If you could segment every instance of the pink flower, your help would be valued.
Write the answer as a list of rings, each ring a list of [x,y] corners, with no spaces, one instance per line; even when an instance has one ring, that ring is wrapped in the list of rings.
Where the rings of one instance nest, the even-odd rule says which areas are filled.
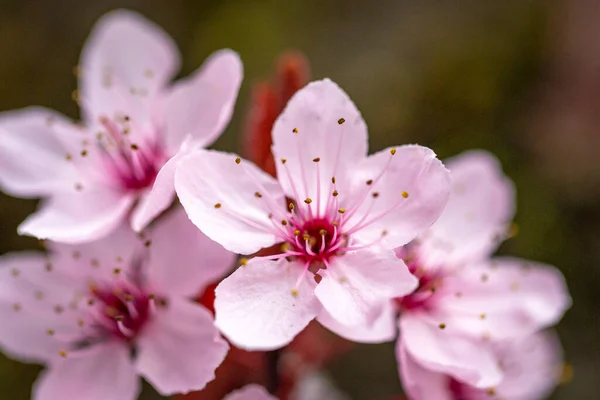
[[[81,245],[49,244],[51,251],[48,256],[36,253],[19,253],[0,257],[0,266],[0,344],[5,353],[18,359],[43,363],[48,366],[34,386],[33,395],[34,400],[52,400],[75,399],[98,400],[113,399],[134,400],[140,389],[138,375],[144,377],[161,393],[165,395],[202,389],[214,376],[214,371],[224,359],[229,347],[220,336],[209,311],[187,299],[225,273],[233,261],[233,255],[200,233],[188,220],[180,208],[165,215],[141,238],[124,224],[105,239]]]
[[[502,380],[502,371],[498,364],[497,357],[487,342],[513,339],[530,335],[559,321],[571,302],[563,276],[553,267],[518,259],[504,257],[488,258],[505,235],[514,211],[514,189],[512,183],[504,176],[496,159],[483,151],[470,151],[447,162],[452,174],[452,190],[447,207],[438,221],[419,239],[397,251],[420,281],[416,292],[387,303],[379,319],[371,324],[360,327],[341,326],[336,320],[320,320],[324,325],[342,336],[352,340],[367,342],[380,342],[392,340],[396,335],[397,312],[400,334],[399,346],[422,367],[479,388],[488,388],[496,385]]]
[[[487,400],[492,399],[515,400],[539,400],[547,397],[559,382],[562,368],[562,352],[556,335],[550,332],[538,333],[511,341],[498,343],[490,347],[498,359],[503,370],[503,380],[496,386],[482,389],[467,385],[454,379],[450,376],[428,369],[420,364],[400,345],[398,350],[401,372],[404,379],[404,388],[411,400]]]
[[[76,124],[54,111],[36,107],[0,114],[0,187],[9,194],[21,197],[44,197],[41,209],[26,220],[19,228],[19,233],[70,243],[77,243],[100,238],[119,226],[132,210],[131,223],[136,230],[140,230],[169,205],[174,196],[173,173],[179,152],[209,145],[220,135],[230,118],[242,76],[242,66],[237,54],[229,50],[222,50],[212,55],[199,70],[190,77],[169,85],[180,64],[177,46],[164,31],[135,13],[121,10],[109,13],[98,22],[83,50],[79,68],[79,90],[73,93],[81,106],[83,124]]]
[[[227,395],[223,400],[277,400],[277,398],[268,393],[268,391],[262,386],[255,384],[249,384],[240,389],[234,391]]]
[[[446,203],[449,190],[449,174],[431,150],[418,146],[405,146],[387,149],[367,157],[367,130],[361,115],[346,94],[333,82],[325,80],[309,84],[294,95],[273,127],[273,152],[277,161],[278,181],[234,154],[200,151],[182,158],[175,174],[176,191],[191,220],[208,236],[233,252],[248,254],[282,242],[282,254],[252,259],[219,284],[216,290],[216,323],[225,335],[238,346],[248,349],[274,349],[289,343],[312,319],[327,316],[346,324],[368,323],[378,317],[379,311],[374,305],[411,292],[417,283],[403,262],[395,256],[393,248],[405,244],[429,227],[439,216]]]

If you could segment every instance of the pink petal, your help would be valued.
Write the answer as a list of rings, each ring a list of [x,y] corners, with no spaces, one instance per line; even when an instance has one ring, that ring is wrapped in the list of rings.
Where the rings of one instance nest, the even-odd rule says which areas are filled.
[[[18,228],[19,234],[32,236],[42,239],[48,239],[68,243],[77,243],[97,239],[109,233],[121,223],[134,201],[132,196],[110,191],[102,188],[88,190],[84,187],[82,191],[71,194],[63,194],[54,196],[44,202],[38,211],[26,219]]]
[[[269,394],[264,387],[256,384],[249,384],[240,389],[234,391],[225,396],[223,400],[277,400],[277,398]]]
[[[61,191],[73,190],[74,183],[78,175],[73,163],[67,161],[66,156],[69,151],[65,145],[64,141],[66,134],[71,134],[74,142],[81,135],[80,131],[68,120],[63,116],[50,110],[37,107],[32,107],[21,110],[8,112],[0,114],[0,185],[3,191],[16,196],[25,197],[37,197],[46,196]]]
[[[152,384],[157,391],[163,395],[170,395],[178,393],[200,390],[215,377],[214,372],[224,359],[230,346],[221,338],[213,322],[212,315],[204,308],[191,302],[170,298],[166,310],[158,310],[138,341],[139,353],[136,362],[136,367],[139,373]]]
[[[330,196],[331,177],[335,176],[341,186],[351,172],[351,167],[367,156],[367,128],[359,112],[346,93],[332,81],[326,79],[321,81],[312,82],[293,96],[273,127],[273,153],[276,160],[277,174],[286,194],[291,197],[295,197],[286,172],[287,167],[297,188],[298,194],[301,200],[308,197],[315,199],[319,197],[327,200]],[[317,192],[317,168],[319,168],[320,182],[320,193]],[[283,157],[287,160],[285,166],[279,162]],[[325,201],[321,201],[321,210],[325,209]],[[342,124],[337,123],[341,117],[346,121]],[[347,192],[340,187],[340,196]],[[318,164],[312,160],[320,157]],[[297,127],[297,133],[293,132]]]
[[[323,278],[315,290],[316,295],[331,317],[343,325],[355,325],[372,324],[379,315],[383,305],[392,298],[406,295],[413,291],[418,285],[418,281],[409,271],[403,261],[396,257],[393,251],[381,248],[346,253],[333,259],[330,268],[322,272]]]
[[[244,266],[239,268],[217,286],[215,305],[217,325],[225,336],[236,346],[250,350],[269,350],[279,348],[289,343],[319,312],[321,308],[314,294],[313,286],[308,279],[298,280],[303,268],[300,264],[283,260],[271,261],[258,257],[251,260]]]
[[[174,182],[175,170],[180,160],[186,155],[195,149],[199,148],[198,144],[193,142],[192,136],[188,136],[181,145],[179,151],[163,165],[156,177],[152,189],[140,198],[139,202],[134,211],[131,218],[131,225],[134,230],[138,232],[145,228],[151,221],[170,206],[173,201],[175,194]]]
[[[313,400],[317,399],[324,400],[349,400],[349,398],[336,387],[329,377],[322,372],[317,370],[307,370],[297,382],[295,387],[290,396],[291,399],[298,400]]]
[[[396,356],[398,361],[400,377],[402,382],[402,386],[410,400],[424,400],[428,399],[443,400],[456,400],[450,390],[450,380],[449,376],[423,367],[408,353],[402,340],[398,340],[396,347]]]
[[[492,352],[485,346],[483,341],[470,340],[454,333],[451,329],[441,328],[438,321],[431,320],[425,314],[409,312],[401,315],[400,322],[401,339],[406,350],[423,368],[450,375],[456,379],[481,388],[487,388],[499,383],[502,378],[502,373],[498,366],[496,358]]]
[[[88,123],[95,124],[102,115],[112,119],[126,114],[137,127],[144,129],[149,128],[151,106],[164,87],[179,68],[179,55],[176,45],[168,35],[159,27],[138,14],[130,11],[118,10],[107,14],[98,21],[86,43],[82,52],[80,64],[81,70],[80,87],[83,110]]]
[[[398,147],[395,151],[388,149],[374,154],[356,167],[353,177],[354,192],[363,194],[366,188],[374,193],[379,193],[377,197],[369,196],[346,224],[349,230],[353,226],[360,229],[353,236],[364,242],[369,243],[380,238],[385,230],[383,242],[386,246],[397,247],[407,243],[423,232],[438,219],[446,205],[450,189],[450,174],[436,157],[434,152],[424,147],[412,145]],[[375,181],[369,186],[364,183],[370,180]],[[360,198],[360,194],[354,197]]]
[[[238,54],[231,50],[226,49],[213,53],[193,75],[176,83],[165,100],[166,146],[172,152],[177,151],[186,135],[191,135],[200,146],[204,147],[210,145],[218,138],[229,121],[233,110],[243,75],[243,67]]]
[[[170,211],[154,224],[146,237],[151,241],[150,248],[148,270],[148,278],[151,285],[160,293],[176,295],[182,297],[191,297],[199,294],[201,290],[226,274],[233,266],[235,255],[207,237],[196,228],[189,220],[182,207]]]
[[[49,366],[47,370],[43,372],[34,385],[32,399],[37,400],[54,400],[75,399],[98,400],[116,399],[123,400],[135,400],[140,392],[139,380],[131,362],[129,347],[123,343],[115,342],[107,342],[95,346],[88,350],[80,351],[71,357],[58,360]]]
[[[383,306],[380,314],[372,324],[368,324],[349,326],[341,324],[328,313],[324,310],[318,315],[317,320],[324,326],[338,335],[348,340],[363,343],[382,343],[391,341],[395,339],[397,334],[397,322],[396,309],[390,301]]]
[[[53,310],[56,304],[68,304],[72,299],[74,281],[70,276],[59,271],[47,271],[48,258],[41,253],[25,252],[3,255],[0,259],[0,319],[2,323],[0,327],[0,343],[3,352],[15,358],[27,361],[31,360],[43,362],[53,357],[57,356],[62,344],[46,333],[51,328],[57,332],[66,333],[77,329],[74,320],[66,321]]]
[[[448,203],[441,217],[427,232],[422,239],[419,249],[419,257],[428,265],[443,263],[453,266],[469,261],[474,261],[490,255],[496,248],[514,214],[515,191],[513,183],[504,175],[497,159],[489,153],[482,151],[469,151],[449,160],[446,164],[451,171],[452,179],[452,189]]]
[[[562,274],[553,267],[512,258],[497,258],[487,263],[475,266],[469,266],[458,272],[457,276],[445,280],[439,303],[436,310],[446,323],[467,334],[478,337],[487,336],[497,339],[513,338],[530,334],[558,322],[572,303]],[[461,295],[455,296],[458,291]]]
[[[276,243],[278,230],[269,216],[273,212],[271,208],[279,208],[274,211],[286,212],[283,195],[279,186],[273,178],[245,160],[238,161],[235,154],[212,151],[197,151],[181,159],[175,174],[175,187],[180,200],[191,221],[209,237],[233,252],[244,254],[250,254]],[[273,219],[282,220],[273,215]],[[256,197],[257,192],[262,197]]]
[[[496,348],[496,352],[503,366],[504,378],[500,384],[494,388],[495,395],[502,399],[546,399],[559,382],[562,369],[562,353],[557,336],[552,332],[541,332],[527,337],[501,344]],[[479,396],[473,398],[481,400],[489,399],[489,393],[479,391]]]

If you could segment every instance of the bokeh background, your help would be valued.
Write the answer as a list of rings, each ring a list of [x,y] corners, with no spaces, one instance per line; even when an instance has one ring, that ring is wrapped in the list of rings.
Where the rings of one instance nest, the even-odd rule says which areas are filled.
[[[500,251],[557,265],[567,278],[575,304],[558,327],[569,363],[575,368],[572,381],[558,388],[552,399],[597,399],[600,392],[600,101],[600,4],[597,0],[413,1],[305,0],[291,1],[77,0],[0,0],[0,111],[38,104],[54,108],[76,119],[79,110],[70,97],[76,81],[72,73],[84,41],[97,17],[114,8],[135,8],[168,31],[179,44],[183,57],[183,76],[194,70],[210,52],[226,46],[238,50],[245,64],[245,78],[232,124],[214,147],[237,151],[252,83],[269,76],[279,53],[290,48],[302,50],[311,62],[313,78],[330,77],[344,87],[357,104],[369,126],[372,152],[391,145],[416,142],[433,148],[442,159],[471,148],[483,148],[495,152],[518,187],[518,235],[504,244]],[[392,345],[360,345],[329,367],[336,383],[356,400],[379,400],[400,392]],[[37,203],[0,195],[0,253],[36,247],[36,239],[16,236],[16,226],[34,209]],[[0,357],[0,400],[28,399],[30,386],[39,369]],[[148,389],[143,399],[159,398]]]

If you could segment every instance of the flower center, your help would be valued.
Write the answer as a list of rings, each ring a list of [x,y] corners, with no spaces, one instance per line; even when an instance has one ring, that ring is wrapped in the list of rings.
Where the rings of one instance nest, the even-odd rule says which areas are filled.
[[[98,303],[97,307],[98,313],[96,317],[99,329],[102,333],[109,334],[119,339],[130,341],[135,338],[144,327],[150,316],[151,302],[155,301],[153,296],[149,296],[138,289],[133,287],[127,287],[123,285],[122,287],[110,288],[92,288],[91,295]]]
[[[105,117],[100,120],[106,131],[106,135],[99,133],[97,137],[102,150],[103,162],[114,182],[121,189],[134,191],[146,188],[153,184],[157,174],[164,161],[163,149],[156,141],[150,140],[137,143],[129,138],[130,132],[134,129],[129,118],[125,117],[116,122]]]
[[[342,244],[342,236],[337,234],[337,226],[335,226],[328,220],[324,218],[316,218],[297,225],[292,221],[290,230],[291,229],[295,239],[293,242],[288,242],[292,252],[299,253],[295,256],[305,263],[322,262],[327,262],[331,256],[335,254]]]
[[[419,279],[419,284],[416,290],[410,294],[406,296],[395,298],[394,301],[399,310],[402,311],[429,308],[435,297],[435,294],[440,287],[441,281],[440,277],[436,274],[427,272],[416,257],[412,256],[408,256],[404,260],[410,272]]]

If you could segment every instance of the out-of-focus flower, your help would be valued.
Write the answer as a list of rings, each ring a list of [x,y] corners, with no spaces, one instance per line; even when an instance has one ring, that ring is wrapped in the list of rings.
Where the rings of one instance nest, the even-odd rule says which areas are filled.
[[[207,146],[217,138],[229,121],[242,77],[242,66],[237,53],[224,49],[212,55],[198,71],[188,78],[169,85],[179,66],[179,56],[175,44],[165,32],[139,15],[128,11],[115,11],[106,15],[98,22],[84,48],[78,69],[79,89],[73,93],[81,108],[83,124],[75,124],[64,116],[50,110],[36,107],[3,113],[0,117],[0,187],[9,194],[22,197],[44,197],[42,207],[19,227],[19,233],[70,243],[77,243],[100,238],[119,226],[132,210],[131,225],[139,231],[169,205],[174,197],[173,172],[179,156],[194,148]]]
[[[320,321],[342,336],[355,341],[376,342],[392,340],[396,334],[396,314],[400,312],[398,323],[400,334],[398,346],[424,368],[454,377],[454,379],[479,388],[492,388],[501,381],[503,372],[488,342],[524,337],[558,322],[571,302],[562,274],[553,267],[514,258],[487,258],[504,237],[514,212],[514,189],[512,183],[504,176],[496,159],[483,151],[471,151],[450,160],[447,164],[452,173],[452,190],[447,207],[438,221],[416,241],[396,251],[405,260],[411,270],[419,279],[419,287],[413,294],[395,299],[372,325],[359,328],[339,326],[336,321]]]
[[[277,398],[269,394],[264,387],[256,384],[250,384],[227,395],[223,400],[277,400]]]
[[[490,345],[500,364],[503,374],[503,379],[497,386],[484,389],[474,387],[455,380],[450,376],[422,367],[401,345],[398,350],[401,371],[404,378],[404,387],[411,400],[488,400],[492,399],[513,400],[538,400],[546,398],[559,382],[562,368],[562,352],[557,337],[551,332],[541,332],[522,338]]]
[[[287,344],[314,318],[326,317],[345,324],[371,323],[380,315],[377,305],[383,300],[405,295],[416,287],[417,282],[392,249],[407,243],[425,230],[438,218],[446,204],[449,191],[449,174],[431,150],[417,145],[386,149],[367,158],[367,129],[360,114],[345,92],[328,79],[310,84],[294,95],[273,129],[273,152],[277,160],[277,181],[253,165],[233,154],[199,151],[182,159],[175,173],[175,185],[178,195],[190,218],[205,234],[232,251],[248,255],[277,243],[283,243],[280,254],[243,260],[242,266],[217,286],[215,304],[217,325],[234,344],[247,349],[274,349]],[[292,200],[286,207],[285,196]]]
[[[225,273],[233,261],[233,255],[198,231],[189,221],[183,210],[177,209],[166,214],[141,238],[125,224],[104,239],[80,245],[48,243],[50,253],[46,256],[35,253],[17,253],[0,258],[0,317],[3,322],[0,332],[0,344],[4,352],[18,359],[43,363],[48,366],[33,388],[33,398],[37,400],[74,399],[102,400],[107,399],[135,399],[140,389],[138,375],[143,376],[161,393],[167,395],[201,389],[214,377],[214,372],[227,353],[228,345],[220,336],[209,311],[187,299]]]
[[[309,371],[298,381],[294,391],[289,395],[289,400],[345,400],[348,398],[335,387],[326,375],[318,371]],[[277,397],[270,395],[263,386],[254,384],[250,384],[227,395],[223,400],[277,400]]]

